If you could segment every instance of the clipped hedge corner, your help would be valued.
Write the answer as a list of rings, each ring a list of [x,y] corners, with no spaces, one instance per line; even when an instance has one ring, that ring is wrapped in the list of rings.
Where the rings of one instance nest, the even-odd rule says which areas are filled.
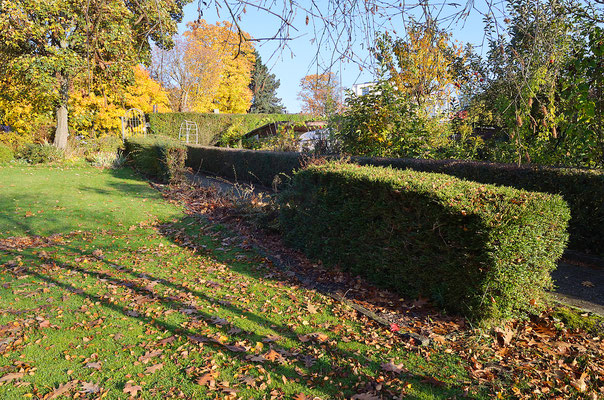
[[[184,179],[186,157],[187,153],[186,148],[183,144],[168,138],[153,136],[147,137],[134,137],[126,139],[125,144],[125,153],[128,160],[134,167],[144,174],[162,182],[173,182],[180,181]]]
[[[448,310],[459,312],[484,325],[490,325],[515,316],[532,307],[552,284],[550,275],[567,242],[566,228],[570,215],[567,204],[558,196],[466,181],[448,175],[330,162],[323,165],[312,165],[295,173],[291,186],[280,195],[281,211],[280,224],[287,242],[329,265],[338,265],[354,274],[364,275],[372,281],[412,297],[422,294]]]

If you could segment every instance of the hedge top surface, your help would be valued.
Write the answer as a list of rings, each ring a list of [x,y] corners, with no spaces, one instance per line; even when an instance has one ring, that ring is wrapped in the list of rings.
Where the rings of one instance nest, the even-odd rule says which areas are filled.
[[[136,145],[143,146],[161,146],[168,145],[173,148],[176,147],[184,149],[187,148],[185,144],[173,138],[159,135],[150,135],[148,136],[138,136],[130,137],[125,139],[126,143],[132,143]]]
[[[463,215],[479,215],[483,221],[493,224],[499,224],[505,219],[531,208],[538,201],[541,208],[544,201],[547,203],[564,201],[558,195],[536,192],[489,184],[479,184],[454,177],[444,174],[421,172],[409,169],[403,170],[387,167],[365,166],[349,163],[330,162],[320,165],[312,165],[298,173],[301,174],[317,172],[321,174],[328,173],[341,175],[344,179],[354,179],[371,184],[376,183],[389,185],[393,192],[402,191],[412,191],[416,193],[428,195],[443,206],[456,211]]]
[[[368,157],[360,156],[355,156],[351,158],[356,162],[363,164],[369,163],[374,164],[388,164],[394,162],[402,163],[410,165],[424,166],[434,168],[444,168],[459,167],[483,169],[487,168],[490,169],[511,172],[534,172],[536,171],[554,173],[565,175],[587,174],[589,176],[604,178],[604,171],[596,169],[582,168],[556,167],[543,165],[527,164],[520,165],[509,163],[499,163],[482,161],[447,159],[431,159],[409,158]]]

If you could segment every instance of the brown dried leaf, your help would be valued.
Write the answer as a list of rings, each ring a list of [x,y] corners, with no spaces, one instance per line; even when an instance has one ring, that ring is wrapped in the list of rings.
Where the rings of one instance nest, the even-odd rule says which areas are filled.
[[[92,363],[87,363],[85,366],[85,368],[90,368],[98,370],[100,370],[102,365],[101,362],[90,362]]]
[[[316,340],[320,342],[324,342],[328,340],[329,338],[329,336],[323,333],[313,333],[309,335],[311,338]]]
[[[150,374],[154,373],[159,370],[163,368],[163,363],[159,363],[148,367],[145,369],[145,373]]]
[[[99,393],[102,389],[99,385],[94,383],[88,382],[82,382],[82,387],[80,391],[83,393]]]
[[[163,339],[158,342],[159,345],[164,346],[172,343],[176,340],[176,336],[173,335],[173,336],[168,337]]]
[[[239,345],[226,345],[225,347],[229,350],[235,352],[245,352],[246,350],[247,349],[243,346]]]
[[[0,382],[9,382],[13,380],[22,378],[25,374],[26,373],[19,372],[17,373],[10,373],[5,375],[0,378]]]
[[[127,382],[123,390],[123,393],[129,393],[132,397],[136,396],[138,392],[142,390],[142,387],[138,385],[134,385],[130,382]]]
[[[272,349],[269,352],[264,355],[264,358],[270,360],[270,361],[274,361],[281,358],[282,357],[279,353]]]
[[[497,340],[500,346],[504,347],[509,345],[510,344],[515,332],[511,329],[507,327],[503,328],[495,328],[494,330],[496,334]]]
[[[51,327],[51,324],[49,320],[44,320],[40,322],[39,325],[40,328],[46,328]]]
[[[298,335],[298,339],[302,342],[305,343],[309,341],[310,341],[310,336],[308,335]]]
[[[570,383],[575,389],[581,393],[585,392],[587,389],[587,385],[585,381],[586,376],[587,378],[587,373],[583,372],[580,377],[579,379],[574,379],[570,380]]]
[[[250,355],[246,357],[246,359],[252,362],[260,362],[262,363],[267,360],[266,359],[264,356],[260,355],[256,356],[257,355]]]
[[[239,380],[242,384],[243,383],[248,386],[255,387],[256,385],[256,378],[252,377],[254,376],[245,375],[241,377],[240,376]]]
[[[150,359],[158,356],[162,354],[163,352],[163,350],[159,349],[157,350],[155,350],[147,352],[143,355],[139,357],[138,361],[139,361],[144,364],[148,363],[150,360]]]
[[[69,392],[77,386],[78,382],[77,380],[74,380],[61,385],[60,384],[58,388],[53,390],[53,391],[47,399],[49,400],[57,398],[60,396],[64,395]]]
[[[205,386],[213,387],[215,384],[215,379],[217,375],[216,371],[212,371],[206,373],[198,378],[197,377],[196,383],[200,385]]]
[[[399,374],[403,372],[407,372],[409,371],[405,368],[403,363],[397,364],[391,363],[393,362],[389,362],[387,363],[382,363],[381,366],[382,370],[389,372],[393,372]]]
[[[308,303],[306,307],[307,311],[311,314],[314,314],[318,313],[318,308],[314,305],[310,303]]]

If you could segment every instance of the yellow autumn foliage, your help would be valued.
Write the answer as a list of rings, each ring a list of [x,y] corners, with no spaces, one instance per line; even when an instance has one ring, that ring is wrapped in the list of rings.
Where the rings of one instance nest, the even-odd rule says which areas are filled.
[[[71,136],[100,137],[110,135],[121,136],[121,118],[129,108],[137,108],[146,113],[152,112],[155,104],[158,112],[170,112],[170,105],[167,93],[159,84],[149,76],[149,72],[139,65],[134,70],[134,83],[122,89],[116,89],[109,87],[93,87],[89,94],[84,82],[76,82],[70,93],[69,110],[69,127]],[[9,133],[0,129],[0,143],[4,143],[16,148],[21,144],[48,141],[54,129],[54,111],[51,104],[46,102],[44,96],[26,90],[17,83],[5,78],[0,84],[1,93],[0,100],[0,124],[11,127]]]
[[[434,102],[439,102],[448,98],[455,83],[452,67],[455,59],[462,56],[462,48],[451,41],[451,35],[432,24],[411,23],[407,29],[407,39],[393,39],[386,33],[380,40],[378,52],[383,65],[389,73],[391,84],[401,92],[410,96],[421,106]]]
[[[146,113],[153,112],[153,105],[157,105],[157,112],[164,112],[170,111],[169,101],[167,93],[162,89],[160,84],[151,78],[148,71],[138,65],[134,70],[134,84],[129,86],[121,93],[112,92],[109,88],[99,88],[89,93],[84,89],[71,94],[70,101],[70,123],[71,135],[79,135],[87,137],[99,137],[109,135],[121,136],[121,124],[120,117],[124,115],[129,108],[137,108]]]
[[[211,112],[216,109],[223,113],[245,113],[250,107],[253,95],[249,87],[251,76],[255,61],[254,50],[248,36],[243,32],[241,37],[230,23],[226,21],[213,25],[202,20],[189,24],[189,30],[184,34],[187,41],[186,61],[190,68],[189,72],[195,76],[196,88],[191,91],[191,109],[198,112]]]
[[[11,128],[7,133],[4,129],[0,129],[0,143],[6,144],[15,148],[24,143],[42,142],[48,139],[51,131],[51,127],[53,119],[53,115],[45,101],[45,97],[12,80],[10,76],[5,76],[0,82],[0,124]]]

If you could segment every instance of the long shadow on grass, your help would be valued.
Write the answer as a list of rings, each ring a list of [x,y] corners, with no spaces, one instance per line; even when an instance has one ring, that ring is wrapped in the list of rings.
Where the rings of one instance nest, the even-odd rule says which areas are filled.
[[[175,296],[165,297],[133,280],[119,278],[106,271],[96,271],[64,262],[58,258],[45,256],[44,265],[53,265],[53,267],[37,268],[23,267],[17,268],[12,272],[29,274],[77,295],[99,303],[130,318],[138,319],[157,328],[188,339],[193,342],[203,342],[222,350],[229,350],[232,357],[236,357],[243,363],[254,364],[247,358],[256,354],[239,349],[233,351],[211,337],[200,336],[198,332],[155,318],[142,315],[134,317],[130,308],[62,281],[54,277],[57,270],[66,270],[97,279],[107,280],[108,284],[118,286],[132,293],[132,300],[137,296],[143,296],[181,313],[190,321],[200,318],[209,324],[215,323],[215,317],[195,307],[194,313],[190,315],[191,303],[179,300],[175,300]],[[193,295],[210,304],[215,304],[218,300],[208,295],[162,278],[139,272],[127,267],[115,264],[107,260],[98,260],[117,272],[127,274],[149,282],[153,281],[187,295]],[[303,354],[304,349],[279,346],[274,348],[293,364],[277,366],[267,361],[263,366],[278,374],[286,375],[290,379],[298,378],[294,363],[300,362],[301,367],[306,359]],[[252,312],[244,310],[231,304],[221,302],[221,307],[235,315],[239,315],[261,326],[275,326],[274,322]],[[230,329],[237,326],[233,323],[221,323],[214,328],[225,335],[230,335],[238,340],[246,340],[252,343],[261,341],[266,338],[253,332],[234,332]],[[344,361],[354,359],[362,363],[366,361],[363,357],[334,347],[327,343],[313,344],[337,359]],[[349,380],[359,377],[370,386],[375,380],[370,376],[353,370],[350,366],[341,367],[333,378],[338,379],[343,378]],[[426,392],[431,393],[434,388],[420,382],[430,378],[422,375],[408,374],[405,378],[413,381],[417,388],[425,387]],[[341,395],[336,386],[326,386],[319,376],[314,383],[319,385],[316,389],[327,395]],[[326,360],[316,359],[313,367],[309,369],[309,373],[329,371],[332,367]],[[276,326],[274,330],[292,339],[297,340],[297,334],[286,326]],[[32,265],[39,264],[41,260],[37,256],[14,252],[15,256],[19,255]],[[449,396],[461,392],[461,387],[453,386],[447,390],[437,389],[443,396]],[[63,249],[78,253],[82,256],[91,256],[72,246],[62,246]],[[368,367],[379,375],[380,367],[378,363],[372,362]]]

